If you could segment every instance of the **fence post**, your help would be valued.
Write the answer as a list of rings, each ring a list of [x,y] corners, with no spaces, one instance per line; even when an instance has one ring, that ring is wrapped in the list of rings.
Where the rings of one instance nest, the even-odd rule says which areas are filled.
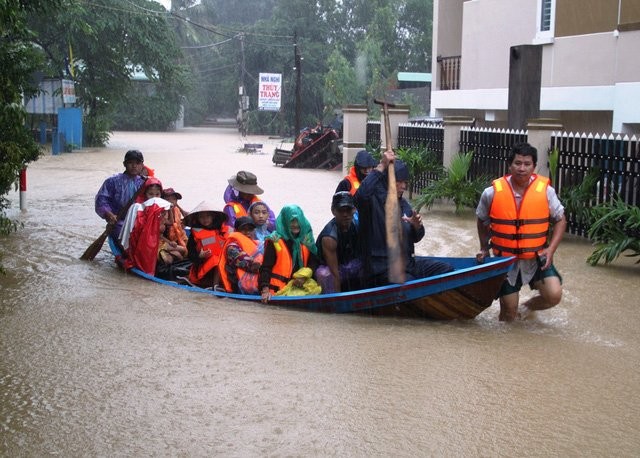
[[[19,202],[21,211],[26,211],[27,207],[26,192],[27,194],[27,180],[26,167],[20,170],[19,177]]]
[[[353,161],[358,151],[365,149],[366,143],[367,119],[367,105],[348,105],[342,108],[343,114],[343,150],[342,167],[345,172],[348,168],[348,164]]]
[[[455,154],[460,153],[460,130],[464,127],[471,127],[475,121],[474,118],[466,116],[445,116],[443,119],[444,134],[443,135],[443,165],[446,169],[449,167]]]
[[[398,105],[395,107],[388,109],[389,115],[389,120],[391,136],[392,136],[391,143],[396,149],[398,145],[398,138],[399,124],[407,122],[409,115],[409,105]],[[387,143],[386,134],[386,130],[383,113],[381,112],[381,149],[383,152],[386,148]]]
[[[551,144],[551,134],[555,131],[563,131],[563,126],[559,119],[541,118],[538,119],[529,119],[527,123],[528,137],[528,143],[537,149],[538,155],[537,173],[543,176],[549,177],[548,155]]]

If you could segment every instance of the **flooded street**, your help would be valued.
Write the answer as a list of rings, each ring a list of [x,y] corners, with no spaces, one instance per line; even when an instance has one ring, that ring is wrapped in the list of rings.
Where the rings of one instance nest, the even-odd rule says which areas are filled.
[[[297,203],[303,208],[317,234],[330,217],[331,196],[344,173],[337,171],[283,169],[272,164],[271,154],[280,141],[259,137],[241,138],[234,129],[188,129],[170,133],[114,133],[108,147],[43,157],[28,168],[27,212],[20,212],[18,193],[11,193],[12,211],[25,227],[0,243],[5,274],[0,276],[0,455],[7,456],[462,456],[638,456],[640,452],[640,332],[639,286],[640,266],[623,257],[610,266],[589,267],[585,261],[592,249],[588,241],[566,236],[554,260],[564,280],[565,294],[559,306],[510,325],[499,323],[497,302],[472,322],[444,322],[310,313],[216,298],[148,282],[118,270],[106,246],[92,263],[78,258],[105,228],[93,209],[94,195],[106,177],[121,170],[125,150],[140,149],[160,180],[183,195],[182,206],[189,211],[205,198],[222,207],[227,179],[242,169],[256,173],[265,201],[277,212],[284,204]],[[473,212],[455,216],[452,207],[443,205],[423,214],[427,235],[418,247],[418,254],[472,256],[478,248]],[[264,143],[263,155],[238,152],[244,143]]]

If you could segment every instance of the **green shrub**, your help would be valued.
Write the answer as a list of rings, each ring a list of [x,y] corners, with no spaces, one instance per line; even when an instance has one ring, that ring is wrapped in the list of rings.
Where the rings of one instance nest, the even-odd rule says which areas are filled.
[[[428,185],[414,201],[417,211],[424,207],[431,208],[436,199],[450,199],[454,201],[456,214],[466,207],[475,208],[484,189],[489,181],[488,177],[481,177],[470,179],[469,174],[473,156],[473,151],[465,153],[459,153],[455,155],[450,166],[444,170],[440,179]]]
[[[596,248],[587,260],[591,265],[595,265],[603,258],[605,265],[613,261],[624,252],[631,251],[626,256],[633,257],[640,256],[640,208],[626,203],[619,198],[617,198],[611,202],[600,204],[591,208],[591,217],[593,221],[588,233],[590,238],[596,243]],[[640,263],[640,259],[636,262]]]

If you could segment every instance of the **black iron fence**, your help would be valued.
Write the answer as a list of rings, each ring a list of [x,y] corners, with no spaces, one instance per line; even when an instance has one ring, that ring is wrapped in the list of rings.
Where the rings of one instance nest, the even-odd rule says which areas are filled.
[[[635,137],[630,138],[626,136],[557,133],[551,136],[551,149],[557,149],[559,155],[556,175],[553,179],[555,188],[560,195],[565,191],[582,183],[592,171],[597,171],[598,179],[595,191],[590,202],[584,202],[585,206],[609,202],[616,198],[621,198],[627,204],[636,206],[640,205],[640,141]],[[588,227],[574,215],[570,213],[566,215],[570,233],[586,236]]]
[[[473,151],[473,156],[472,165],[469,174],[471,178],[486,177],[495,177],[504,175],[507,170],[507,160],[510,148],[515,144],[527,141],[527,131],[498,129],[476,128],[463,128],[460,132],[460,152],[465,152]]]
[[[561,132],[550,134],[549,151],[557,149],[559,154],[556,174],[552,177],[552,183],[559,195],[582,183],[592,170],[598,170],[597,186],[592,199],[584,205],[596,205],[618,197],[628,204],[636,206],[640,205],[640,138],[607,134],[599,135]],[[473,162],[469,173],[470,177],[485,177],[489,179],[505,175],[508,169],[507,161],[510,149],[514,144],[528,141],[528,131],[463,127],[460,132],[459,143],[459,152],[473,151]],[[403,124],[399,126],[398,141],[400,147],[424,146],[439,155],[441,162],[444,152],[444,126]],[[575,214],[568,211],[566,215],[568,223],[568,232],[585,237],[588,229],[581,223]],[[368,122],[367,127],[367,144],[380,146],[380,122]],[[417,192],[437,177],[426,174],[413,179],[413,190]]]
[[[380,147],[381,143],[381,121],[368,121],[366,125],[366,145],[370,146],[371,148],[376,149]]]

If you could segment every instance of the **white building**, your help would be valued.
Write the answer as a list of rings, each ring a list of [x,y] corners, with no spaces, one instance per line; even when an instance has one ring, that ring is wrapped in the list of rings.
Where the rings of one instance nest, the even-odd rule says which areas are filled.
[[[509,113],[511,87],[512,103],[522,104],[524,99],[531,96],[533,110],[527,118],[555,118],[569,131],[640,133],[640,0],[434,0],[432,73],[434,77],[431,98],[431,116],[443,117],[459,115],[474,117],[478,125],[497,127],[513,127],[513,109]],[[519,83],[529,86],[524,92],[517,93]],[[533,59],[526,58],[530,50]],[[525,65],[518,69],[519,60]]]

